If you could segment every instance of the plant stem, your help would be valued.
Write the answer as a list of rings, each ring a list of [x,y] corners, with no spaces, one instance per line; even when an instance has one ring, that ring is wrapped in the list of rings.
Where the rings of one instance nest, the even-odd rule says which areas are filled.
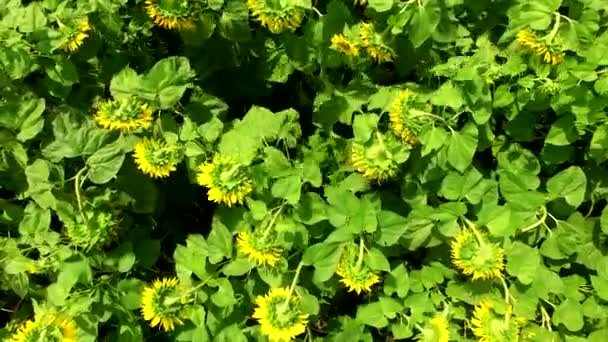
[[[359,253],[356,265],[356,270],[358,271],[362,265],[364,253],[364,246],[363,237],[360,237],[359,252]]]
[[[269,223],[265,229],[262,239],[265,241],[275,222],[282,210],[284,206],[284,204],[281,204]]]
[[[550,44],[557,33],[558,32],[561,19],[561,14],[558,12],[556,12],[555,15],[555,22],[552,30],[546,38],[547,40],[547,44]]]
[[[544,223],[547,217],[548,212],[545,206],[542,206],[540,210],[542,211],[542,215],[540,219],[538,221],[531,225],[522,229],[521,228],[521,232],[526,232],[537,227],[543,223]]]
[[[84,181],[84,178],[81,183],[80,176],[81,178],[82,174],[87,170],[86,166],[79,170],[75,177],[74,185],[77,202],[78,207],[80,214],[84,221],[87,226],[88,226],[88,220],[86,216],[84,213],[81,196],[80,189]]]
[[[303,262],[302,264],[301,260],[297,267],[296,272],[292,281],[289,291],[288,295],[285,300],[283,304],[282,310],[283,312],[288,309],[287,308],[292,295],[295,290],[296,285],[302,268],[303,266]]]

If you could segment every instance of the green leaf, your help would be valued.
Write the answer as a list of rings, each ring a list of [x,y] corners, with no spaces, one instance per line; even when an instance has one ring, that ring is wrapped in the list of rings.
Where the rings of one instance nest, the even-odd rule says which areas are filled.
[[[400,298],[405,298],[410,290],[410,281],[408,272],[403,264],[400,264],[395,268],[385,277],[383,289],[385,295],[391,295],[396,292]]]
[[[301,190],[302,180],[299,175],[290,176],[276,180],[272,186],[271,191],[272,195],[277,198],[281,198],[285,199],[288,203],[293,205],[297,204],[300,198]]]
[[[368,141],[371,137],[373,133],[377,128],[379,117],[374,114],[363,114],[355,116],[353,123],[354,139],[357,143],[364,143]]]
[[[604,277],[591,275],[590,278],[591,279],[591,283],[598,297],[605,301],[608,300],[608,280]]]
[[[440,86],[440,88],[435,91],[431,99],[431,104],[438,106],[447,106],[452,108],[456,110],[464,105],[463,95],[462,90],[451,81],[447,81]]]
[[[393,6],[393,0],[369,0],[368,2],[368,6],[372,8],[378,12],[384,12],[390,10]]]
[[[579,302],[568,298],[556,307],[552,317],[554,324],[562,324],[570,331],[574,332],[578,331],[583,328],[584,323],[582,306]]]
[[[418,5],[408,26],[408,37],[413,44],[415,48],[420,47],[433,33],[436,29],[441,19],[441,6],[439,0],[426,0],[422,6]]]
[[[604,124],[597,127],[593,133],[589,148],[589,154],[598,164],[602,163],[608,159],[608,124]]]
[[[364,259],[367,266],[374,270],[390,271],[390,265],[385,255],[379,249],[375,248],[371,248],[368,252]]]
[[[579,137],[578,133],[576,129],[574,116],[568,115],[560,118],[552,125],[547,135],[545,140],[545,144],[549,144],[557,146],[562,146],[569,145],[576,141]]]
[[[387,246],[394,245],[404,234],[407,230],[407,219],[393,212],[383,210],[377,215],[378,221],[378,225],[380,233],[378,238],[378,242],[382,245]]]
[[[209,276],[206,270],[206,263],[209,247],[203,236],[197,234],[189,235],[186,240],[186,246],[178,245],[175,249],[173,257],[176,264],[176,269],[181,269],[187,272],[193,273],[200,279],[205,279]]]
[[[382,304],[379,302],[373,302],[375,303],[359,305],[357,308],[356,320],[362,324],[363,324],[377,328],[382,328],[388,326],[388,321],[383,312]]]
[[[168,57],[157,62],[141,80],[141,87],[146,92],[155,93],[154,99],[158,101],[161,109],[166,109],[170,108],[176,104],[182,96],[186,89],[191,86],[191,80],[195,74],[191,69],[189,61],[186,57]]]
[[[87,174],[87,176],[93,183],[100,184],[105,184],[115,177],[122,166],[125,158],[125,154],[128,144],[125,139],[121,138],[99,149],[87,159],[86,163],[89,167]]]
[[[224,257],[229,258],[232,254],[232,235],[226,226],[220,220],[216,215],[213,218],[211,231],[207,239],[209,261],[214,264],[216,264],[221,261]]]
[[[518,241],[516,241],[508,252],[507,257],[506,271],[511,275],[516,276],[521,283],[525,285],[530,284],[535,279],[536,273],[541,261],[540,255],[537,249],[533,248]]]
[[[448,162],[462,174],[471,163],[477,147],[478,141],[478,130],[476,125],[469,122],[460,132],[454,132],[450,138],[447,152],[448,154]]]
[[[324,200],[318,194],[311,192],[307,192],[302,195],[300,200],[296,206],[294,214],[296,220],[306,224],[311,225],[322,221],[327,219],[326,210],[327,206]]]
[[[562,171],[550,178],[547,182],[547,189],[552,199],[563,197],[567,203],[576,208],[584,201],[587,182],[584,171],[579,166],[572,166]]]

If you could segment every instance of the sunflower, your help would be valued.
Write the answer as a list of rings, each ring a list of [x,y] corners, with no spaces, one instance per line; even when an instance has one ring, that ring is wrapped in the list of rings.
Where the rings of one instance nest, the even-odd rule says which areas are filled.
[[[112,240],[116,238],[119,227],[119,221],[112,212],[95,208],[96,209],[84,209],[81,215],[76,215],[74,220],[67,220],[64,223],[64,233],[68,238],[72,245],[87,250],[95,250],[108,246]]]
[[[521,340],[520,335],[521,329],[526,322],[525,318],[511,316],[512,307],[508,306],[505,314],[498,313],[490,302],[485,300],[475,307],[472,320],[473,332],[480,342],[507,342]]]
[[[342,34],[334,34],[331,39],[331,48],[340,52],[346,55],[355,57],[359,55],[359,49],[356,44],[350,41]]]
[[[237,248],[241,253],[245,255],[253,262],[259,266],[275,266],[281,258],[282,254],[282,249],[276,246],[263,236],[254,233],[244,232],[240,232],[237,236]]]
[[[253,190],[251,181],[245,174],[241,165],[234,161],[231,157],[216,155],[212,161],[204,163],[199,166],[199,173],[197,176],[197,183],[208,188],[208,196],[211,201],[228,205],[230,207],[238,203],[241,204],[246,196]]]
[[[448,322],[446,318],[442,315],[436,315],[421,329],[421,333],[418,338],[419,341],[426,342],[449,342],[449,335]]]
[[[466,275],[471,276],[474,280],[479,279],[489,280],[501,277],[501,273],[504,268],[504,254],[502,249],[497,245],[488,241],[484,235],[474,232],[470,229],[463,229],[455,238],[451,245],[451,257],[454,265]]]
[[[134,148],[134,160],[140,170],[153,178],[161,178],[168,177],[172,171],[176,171],[176,166],[180,160],[179,146],[170,144],[163,140],[159,139],[154,139],[144,138],[137,143]]]
[[[95,119],[98,124],[104,128],[112,130],[117,130],[128,133],[133,131],[141,127],[146,128],[150,126],[153,118],[152,112],[148,105],[134,98],[130,97],[121,99],[108,101],[103,103],[95,115]]]
[[[341,277],[340,281],[345,285],[349,292],[355,292],[358,294],[370,291],[372,286],[380,282],[380,277],[365,265],[363,264],[362,259],[363,255],[357,252],[357,247],[353,245],[347,245],[341,257],[336,270],[336,274]]]
[[[141,310],[144,320],[149,321],[151,327],[161,326],[165,331],[172,331],[175,326],[184,324],[184,309],[192,300],[190,294],[182,288],[177,278],[166,278],[162,279],[157,279],[143,289],[141,296]]]
[[[418,136],[424,126],[432,121],[426,116],[416,115],[410,112],[414,104],[413,101],[415,97],[415,93],[407,89],[405,89],[400,91],[399,95],[394,99],[391,105],[391,109],[389,114],[390,128],[404,142],[411,145],[416,144]]]
[[[290,341],[298,335],[304,333],[307,325],[308,314],[304,314],[300,308],[300,300],[295,296],[290,296],[288,288],[276,288],[271,290],[264,296],[258,296],[256,299],[256,307],[253,314],[253,318],[259,322],[262,334],[268,337],[271,342],[281,342]]]
[[[83,17],[85,18],[81,19],[76,28],[71,30],[66,41],[62,47],[64,51],[68,53],[72,53],[79,49],[79,48],[83,43],[86,38],[89,37],[89,32],[91,28],[88,17]]]
[[[162,28],[181,30],[179,31],[195,29],[195,17],[196,13],[195,2],[188,0],[183,0],[179,1],[173,0],[145,0],[145,10],[149,17],[153,20],[154,24]]]
[[[43,314],[42,316],[34,320],[29,320],[22,324],[14,334],[10,337],[9,342],[46,341],[52,341],[75,342],[77,339],[78,331],[74,322],[74,321],[63,316],[55,314]]]
[[[359,172],[363,174],[366,178],[380,182],[385,181],[395,176],[399,169],[401,164],[409,157],[409,152],[405,146],[397,141],[393,135],[386,135],[376,132],[368,142],[360,143],[353,141],[351,145],[350,161],[353,167]]]
[[[558,64],[563,61],[563,56],[552,47],[543,41],[537,38],[536,34],[529,29],[525,29],[517,33],[516,38],[519,44],[532,50],[536,55],[540,56],[545,63]]]
[[[393,61],[395,57],[393,50],[385,45],[380,34],[376,33],[372,24],[368,23],[362,23],[359,30],[359,35],[362,42],[363,47],[367,53],[376,63],[380,63],[389,62]]]
[[[246,5],[253,17],[254,17],[259,21],[262,26],[267,28],[273,33],[280,33],[287,30],[293,31],[300,26],[304,18],[304,10],[295,4],[291,4],[289,0],[285,1],[271,0],[247,0]]]

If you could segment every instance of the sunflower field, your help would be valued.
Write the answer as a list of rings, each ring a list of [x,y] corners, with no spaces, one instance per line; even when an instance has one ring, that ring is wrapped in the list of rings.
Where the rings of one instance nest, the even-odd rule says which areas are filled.
[[[608,0],[0,0],[0,340],[12,342],[263,341],[354,341],[608,342]]]

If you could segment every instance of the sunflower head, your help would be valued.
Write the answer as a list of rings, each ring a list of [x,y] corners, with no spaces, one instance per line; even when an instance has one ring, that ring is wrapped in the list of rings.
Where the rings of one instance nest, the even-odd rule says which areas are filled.
[[[168,29],[174,29],[182,31],[187,30],[191,30],[195,28],[195,17],[198,11],[197,4],[198,2],[191,0],[145,0],[145,9],[147,14],[153,21],[156,26]]]
[[[427,342],[449,342],[449,335],[448,322],[445,316],[438,314],[428,321],[426,325],[422,328],[419,336],[418,337],[418,341]]]
[[[358,172],[362,173],[366,178],[380,182],[385,181],[395,176],[399,169],[401,164],[406,161],[409,156],[409,149],[398,141],[392,134],[383,134],[379,132],[375,132],[369,140],[364,143],[353,141],[351,145],[350,162]]]
[[[144,138],[137,143],[134,148],[134,160],[140,170],[146,174],[153,178],[161,178],[168,177],[172,171],[176,171],[176,166],[179,162],[181,158],[181,152],[179,146],[175,144],[172,144],[160,139],[154,139]]]
[[[82,45],[84,41],[89,35],[91,28],[88,17],[84,17],[78,21],[74,21],[73,25],[61,27],[64,32],[65,36],[65,41],[62,46],[64,51],[70,53],[74,53]]]
[[[359,28],[359,35],[362,42],[362,46],[375,63],[379,63],[390,62],[394,60],[396,56],[394,52],[384,41],[383,36],[375,31],[373,24],[369,23],[362,23]]]
[[[416,94],[407,88],[400,91],[398,96],[392,101],[389,117],[391,130],[404,142],[411,145],[416,144],[418,136],[424,127],[432,123],[434,121],[427,116],[421,115],[415,113],[415,102]]]
[[[527,321],[523,318],[512,316],[510,306],[507,308],[505,313],[500,313],[494,304],[489,301],[482,301],[479,305],[475,306],[473,317],[471,320],[473,332],[478,339],[483,342],[504,342],[521,340],[520,331]]]
[[[546,63],[554,64],[558,64],[563,61],[563,57],[561,52],[557,50],[557,48],[541,39],[538,38],[534,32],[527,28],[517,33],[516,38],[517,42],[522,46],[527,48],[537,55]]]
[[[274,242],[274,239],[254,231],[253,233],[243,232],[238,233],[237,238],[236,245],[239,252],[248,257],[250,261],[254,262],[257,266],[275,266],[280,261],[282,254],[282,248],[278,247]]]
[[[170,331],[174,329],[176,325],[184,325],[185,310],[187,305],[192,302],[192,297],[189,291],[182,287],[177,278],[163,278],[154,281],[142,289],[141,300],[141,310],[144,320],[149,321],[149,326],[154,327],[159,326],[166,331]]]
[[[368,267],[360,260],[359,251],[355,245],[348,244],[345,248],[342,254],[336,270],[336,274],[341,277],[340,281],[345,285],[349,292],[354,292],[358,293],[370,291],[372,286],[380,282],[380,277]]]
[[[111,211],[107,210],[96,209],[87,209],[83,210],[82,214],[76,214],[74,220],[69,220],[64,223],[64,233],[73,245],[84,250],[94,250],[103,248],[112,242],[117,237],[119,226],[119,221]]]
[[[289,296],[289,290],[286,288],[276,288],[271,290],[264,296],[258,296],[256,299],[256,307],[253,314],[253,318],[257,320],[260,325],[262,334],[268,337],[271,342],[285,342],[290,341],[298,335],[304,333],[307,325],[308,314],[303,313],[300,307],[300,300],[296,295]]]
[[[334,34],[331,38],[331,48],[345,55],[355,57],[359,55],[359,49],[356,43],[352,41],[347,38],[342,34]]]
[[[77,327],[73,320],[62,315],[54,314],[45,314],[34,320],[29,320],[23,323],[13,335],[9,338],[8,342],[27,342],[52,341],[73,342],[77,341],[78,333]]]
[[[463,229],[455,238],[451,245],[451,257],[455,266],[467,276],[472,276],[473,279],[480,279],[487,280],[499,278],[504,268],[504,253],[501,247],[489,241],[485,235],[475,232],[470,229]]]
[[[95,115],[95,120],[101,127],[112,130],[117,130],[128,133],[140,128],[146,128],[150,126],[153,118],[152,112],[148,105],[132,97],[120,99],[107,101],[102,104]]]
[[[253,16],[259,21],[261,25],[267,28],[273,33],[280,33],[288,30],[292,31],[298,28],[301,24],[304,18],[304,8],[298,7],[295,1],[287,0],[247,0],[246,5]]]
[[[203,163],[199,167],[199,172],[197,176],[197,183],[208,188],[208,198],[212,201],[230,206],[242,203],[244,199],[253,189],[251,180],[246,176],[243,166],[238,163],[228,156],[224,156],[216,155],[212,161]]]

